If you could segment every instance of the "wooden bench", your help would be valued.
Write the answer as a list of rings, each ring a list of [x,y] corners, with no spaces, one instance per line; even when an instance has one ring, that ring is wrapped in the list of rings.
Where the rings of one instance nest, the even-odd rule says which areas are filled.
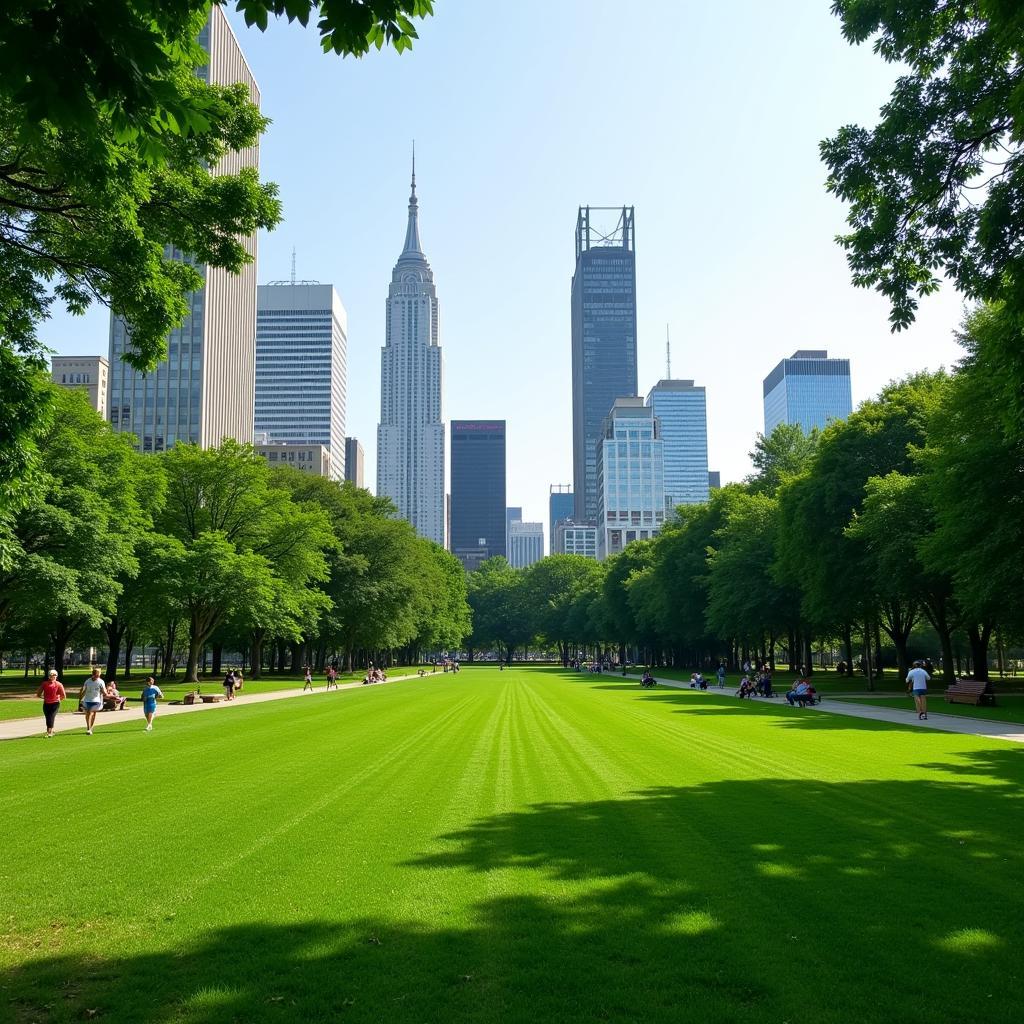
[[[986,681],[959,680],[954,684],[948,687],[945,692],[945,700],[950,703],[963,703],[977,706],[982,704],[995,705],[995,695],[991,687],[991,683]]]

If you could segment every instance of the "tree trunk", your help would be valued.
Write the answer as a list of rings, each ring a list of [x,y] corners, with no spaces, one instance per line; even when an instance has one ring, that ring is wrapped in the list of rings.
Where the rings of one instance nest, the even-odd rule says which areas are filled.
[[[198,683],[198,671],[199,659],[201,654],[202,642],[198,637],[193,635],[190,638],[185,682],[190,683]]]
[[[221,673],[223,647],[223,643],[216,643],[211,645],[212,653],[212,663],[211,670],[214,677],[220,677]]]
[[[108,653],[105,678],[109,681],[116,679],[122,639],[125,632],[125,626],[121,624],[116,616],[106,624],[104,628],[108,642]]]
[[[133,630],[126,629],[123,640],[125,656],[124,661],[124,678],[127,679],[131,678],[131,663],[132,653],[135,643],[135,635]]]
[[[805,672],[807,677],[812,676],[814,671],[813,665],[812,634],[809,627],[802,632],[802,642],[803,646],[802,657],[805,667]]]
[[[853,675],[853,657],[852,634],[852,629],[850,623],[844,623],[842,633],[846,665],[846,673],[849,677]]]
[[[968,637],[970,646],[973,671],[973,679],[980,681],[989,681],[988,658],[988,649],[992,628],[992,623],[978,625],[973,624],[968,627]]]
[[[265,634],[265,630],[259,629],[251,631],[250,638],[250,676],[253,680],[262,678],[262,668],[263,646]]]

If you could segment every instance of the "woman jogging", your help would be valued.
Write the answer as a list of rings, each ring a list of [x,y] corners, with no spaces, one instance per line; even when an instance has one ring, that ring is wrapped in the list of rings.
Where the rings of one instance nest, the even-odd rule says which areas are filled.
[[[146,680],[146,684],[141,693],[143,704],[143,708],[147,724],[144,731],[152,731],[153,725],[153,720],[157,707],[157,699],[164,696],[159,688],[156,684],[153,676],[148,676]]]
[[[59,680],[57,671],[51,668],[46,679],[37,690],[36,696],[43,698],[43,711],[46,724],[46,737],[51,738],[54,734],[55,719],[60,707],[61,701],[66,698],[66,692],[62,684]]]
[[[97,713],[102,709],[104,699],[108,694],[105,682],[101,677],[99,668],[93,667],[90,678],[86,680],[82,687],[80,695],[83,705],[87,729],[87,735],[92,735]]]

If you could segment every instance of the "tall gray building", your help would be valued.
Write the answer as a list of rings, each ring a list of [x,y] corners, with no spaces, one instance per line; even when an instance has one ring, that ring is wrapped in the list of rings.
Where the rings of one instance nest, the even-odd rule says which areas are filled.
[[[617,397],[637,395],[636,286],[633,207],[601,208],[587,206],[579,208],[576,231],[576,261],[571,294],[573,443],[575,514],[576,521],[595,521],[598,514],[598,443],[602,436],[602,427]]]
[[[832,420],[844,420],[852,411],[852,395],[849,359],[829,358],[827,350],[797,350],[789,359],[783,359],[763,381],[763,391],[765,436],[769,436],[780,423],[798,424],[806,434],[814,428],[822,429]]]
[[[709,499],[709,484],[706,397],[705,388],[696,386],[693,380],[668,379],[659,381],[647,396],[647,402],[659,422],[664,456],[664,488],[666,512],[671,515],[677,505],[702,503]]]
[[[169,333],[166,358],[151,373],[141,374],[122,359],[130,344],[123,321],[111,317],[109,360],[110,365],[109,418],[115,430],[135,434],[140,451],[162,451],[180,440],[214,447],[227,437],[250,443],[253,438],[257,269],[256,265],[257,237],[255,233],[241,240],[254,259],[239,274],[201,265],[197,266],[205,285],[188,297],[189,312],[181,326]],[[209,55],[209,63],[196,73],[208,82],[224,85],[243,83],[254,103],[259,105],[260,92],[221,7],[214,6],[198,40]],[[225,156],[212,173],[234,174],[246,167],[259,167],[259,146]],[[175,252],[176,258],[187,259],[186,255]]]
[[[400,513],[423,536],[443,546],[446,539],[445,474],[445,434],[442,416],[442,355],[439,336],[439,309],[432,271],[420,244],[414,161],[405,244],[393,271],[387,302],[386,339],[381,356],[381,413],[377,439],[377,495],[391,498]]]
[[[345,437],[345,480],[353,482],[357,488],[364,488],[364,449],[358,439],[353,437]]]
[[[314,282],[274,282],[259,286],[257,296],[256,363],[254,427],[256,435],[265,435],[271,444],[324,445],[329,450],[331,479],[345,479],[345,451],[347,314],[333,285]]]

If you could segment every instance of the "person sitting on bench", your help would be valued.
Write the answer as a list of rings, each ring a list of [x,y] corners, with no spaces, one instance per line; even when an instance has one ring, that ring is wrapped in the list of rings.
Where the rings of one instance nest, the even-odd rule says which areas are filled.
[[[744,675],[741,679],[737,695],[741,698],[749,698],[753,692],[753,686],[748,676]]]
[[[786,701],[792,706],[799,702],[802,706],[806,703],[809,684],[803,680],[799,680],[793,688],[786,693]]]
[[[121,695],[118,690],[114,681],[110,681],[107,685],[107,693],[104,699],[104,710],[113,710],[117,711],[124,710],[127,701],[127,697]]]

